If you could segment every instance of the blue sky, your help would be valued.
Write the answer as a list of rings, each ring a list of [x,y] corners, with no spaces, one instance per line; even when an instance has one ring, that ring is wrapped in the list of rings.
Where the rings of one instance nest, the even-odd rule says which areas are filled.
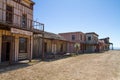
[[[32,0],[36,3],[34,7],[34,20],[36,20],[45,24],[45,30],[51,32],[55,33],[70,32],[78,31],[87,32],[97,32],[95,33],[99,34],[99,38],[110,37],[110,41],[114,43],[114,47],[120,47],[120,11],[120,0]]]

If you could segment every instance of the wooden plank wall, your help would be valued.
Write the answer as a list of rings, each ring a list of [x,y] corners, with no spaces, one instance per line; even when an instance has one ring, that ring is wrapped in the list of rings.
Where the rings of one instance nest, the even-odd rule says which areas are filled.
[[[33,40],[33,58],[37,58],[41,57],[42,53],[42,38],[34,35]]]
[[[13,60],[16,61],[23,59],[28,59],[29,57],[30,51],[30,45],[31,47],[30,40],[30,36],[23,35],[19,34],[11,34],[11,32],[9,31],[4,30],[0,30],[0,44],[2,44],[2,35],[12,36],[15,37],[15,38],[14,42],[15,41],[13,45],[15,46],[15,48],[14,50],[16,51],[13,51],[14,53],[13,57],[14,55]],[[26,53],[19,53],[19,38],[22,37],[27,38],[28,42],[27,40],[28,43],[27,44],[29,47],[27,47],[28,52]],[[1,50],[2,52],[1,47],[2,45],[0,45],[0,54],[1,54]],[[1,56],[1,55],[0,55],[0,56]]]
[[[21,26],[21,18],[23,14],[26,14],[27,16],[27,28],[31,28],[32,27],[33,15],[33,10],[16,2],[12,0],[0,0],[0,16],[1,14],[0,19],[1,21],[5,21],[6,19],[6,4],[12,6],[14,10],[14,14],[13,12],[14,16],[14,20],[13,18],[14,22],[13,20],[14,25],[19,26]],[[7,1],[7,2],[6,3],[6,1]]]

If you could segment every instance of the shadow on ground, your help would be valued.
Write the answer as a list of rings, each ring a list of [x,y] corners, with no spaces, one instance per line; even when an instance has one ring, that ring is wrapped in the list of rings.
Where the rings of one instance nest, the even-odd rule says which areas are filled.
[[[35,65],[41,62],[41,59],[33,59],[32,62],[27,61],[29,60],[20,61],[11,65],[10,66],[8,62],[6,63],[0,63],[0,75],[2,73],[6,73],[6,72],[15,70],[28,67],[34,65]],[[99,54],[97,53],[86,53],[82,54],[74,55],[70,55],[64,56],[66,55],[60,55],[52,56],[45,58],[44,62],[51,62],[59,60],[64,59],[71,57],[75,57],[80,55],[89,54]]]
[[[8,62],[2,63],[0,65],[0,75],[2,73],[6,73],[6,72],[19,69],[28,67],[39,63],[40,62],[42,61],[38,59],[36,60],[32,60],[32,62],[27,61],[29,60],[20,61],[16,63],[11,64],[11,66]]]

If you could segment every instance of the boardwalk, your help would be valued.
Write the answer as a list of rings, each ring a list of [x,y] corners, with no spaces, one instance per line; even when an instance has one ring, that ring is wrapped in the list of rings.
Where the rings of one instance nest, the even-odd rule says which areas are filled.
[[[9,67],[3,70],[0,70],[1,71],[3,71],[0,74],[0,80],[120,80],[120,51],[107,51],[109,52],[94,54],[86,54],[73,57],[63,59],[49,62],[42,62],[35,64],[31,66],[28,66],[24,67],[20,66],[19,67],[23,67],[21,68],[17,68],[18,66],[12,67]],[[12,70],[9,69],[13,68],[12,69]]]

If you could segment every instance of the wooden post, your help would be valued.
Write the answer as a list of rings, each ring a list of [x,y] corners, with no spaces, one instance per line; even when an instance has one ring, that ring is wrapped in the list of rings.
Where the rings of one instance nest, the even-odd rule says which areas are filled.
[[[1,56],[2,48],[1,50],[2,46],[2,36],[0,34],[0,64],[1,62]]]
[[[29,51],[29,62],[31,62],[32,58],[32,54],[31,50],[32,52],[31,47],[31,37],[30,35],[29,46],[30,44]]]
[[[44,53],[44,24],[41,25],[43,25],[43,29],[42,38],[42,60],[44,60],[44,56],[45,58]]]
[[[18,50],[19,46],[19,39],[16,35],[15,37],[15,62],[19,61],[18,60],[18,56],[19,48]]]
[[[9,64],[12,64],[13,62],[12,57],[13,59],[13,50],[14,52],[13,48],[13,44],[14,40],[13,42],[13,36],[11,36],[10,43],[11,44],[10,49],[10,57]]]

